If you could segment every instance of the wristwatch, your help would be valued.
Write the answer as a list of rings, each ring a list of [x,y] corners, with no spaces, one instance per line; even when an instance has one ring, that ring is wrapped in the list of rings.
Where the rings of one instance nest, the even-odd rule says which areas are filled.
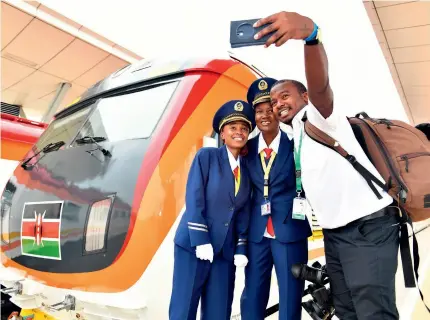
[[[305,45],[316,45],[322,43],[321,30],[316,24],[316,34],[314,38],[307,40],[306,38],[304,41]]]

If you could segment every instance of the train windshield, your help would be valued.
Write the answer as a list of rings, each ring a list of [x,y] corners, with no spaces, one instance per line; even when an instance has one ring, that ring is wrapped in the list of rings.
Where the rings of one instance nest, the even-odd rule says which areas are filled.
[[[174,81],[163,84],[159,84],[150,88],[130,93],[119,94],[114,96],[100,99],[92,105],[86,107],[70,115],[54,120],[43,134],[36,144],[37,149],[40,150],[49,143],[54,143],[58,141],[63,141],[67,144],[87,136],[94,137],[104,137],[103,141],[108,141],[113,142],[132,139],[149,138],[163,114],[165,109],[179,82]]]
[[[66,117],[55,120],[50,124],[46,130],[41,136],[35,145],[38,150],[40,150],[47,145],[58,141],[62,141],[66,142],[71,140],[82,126],[86,119],[91,109],[90,107],[86,107]]]
[[[134,139],[149,138],[163,114],[164,111],[171,97],[177,86],[178,82],[175,81],[145,90],[102,99],[98,102],[96,108],[77,135],[76,140],[87,136],[94,137],[102,137],[111,142]]]

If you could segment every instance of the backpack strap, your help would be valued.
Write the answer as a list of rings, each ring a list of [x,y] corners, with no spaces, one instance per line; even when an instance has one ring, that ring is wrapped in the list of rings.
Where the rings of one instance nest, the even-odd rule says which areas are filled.
[[[426,303],[422,292],[419,287],[418,282],[419,276],[418,272],[420,260],[418,244],[411,220],[404,208],[399,207],[402,213],[400,225],[400,251],[403,269],[404,279],[405,283],[405,287],[409,288],[413,287],[417,287],[421,298],[426,309],[430,314],[430,308]],[[409,224],[411,228],[413,241],[413,265],[412,265],[410,249],[409,244],[409,238],[407,224]],[[417,282],[415,284],[415,277]]]
[[[378,179],[374,175],[358,162],[354,156],[349,154],[339,143],[327,134],[319,129],[308,121],[306,117],[304,117],[304,126],[306,134],[312,139],[317,142],[335,151],[345,158],[356,170],[366,181],[369,186],[377,197],[378,199],[382,199],[381,195],[372,182],[373,182],[381,188],[386,192],[388,192],[387,186]]]
[[[371,120],[371,119],[366,112],[361,112],[359,113],[358,113],[354,116],[357,118],[359,118],[361,115],[364,119],[368,119]]]

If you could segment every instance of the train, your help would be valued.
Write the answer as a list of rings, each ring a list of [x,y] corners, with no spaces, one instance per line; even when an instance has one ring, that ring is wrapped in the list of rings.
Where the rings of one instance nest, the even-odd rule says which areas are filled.
[[[185,205],[185,189],[189,168],[196,153],[202,146],[220,146],[222,142],[212,128],[212,115],[226,101],[232,99],[246,99],[247,88],[256,79],[266,75],[258,69],[230,53],[214,57],[196,57],[172,59],[145,59],[116,71],[90,88],[71,105],[57,113],[48,125],[9,118],[9,131],[25,132],[20,142],[7,146],[2,143],[2,148],[15,151],[0,161],[12,161],[13,169],[7,175],[2,193],[0,282],[13,303],[21,309],[21,316],[37,319],[167,319],[173,272],[173,237]],[[232,319],[240,319],[239,299],[243,284],[243,269],[237,269]],[[308,257],[311,261],[323,256],[323,246],[316,228]],[[277,287],[272,285],[270,304],[277,304]],[[24,128],[12,129],[18,124]]]

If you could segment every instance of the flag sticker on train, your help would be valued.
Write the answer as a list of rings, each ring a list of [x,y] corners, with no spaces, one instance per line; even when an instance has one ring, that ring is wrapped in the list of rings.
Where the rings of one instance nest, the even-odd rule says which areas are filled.
[[[60,239],[61,231],[61,219],[63,207],[63,201],[54,201],[52,202],[37,202],[25,203],[23,208],[21,230],[21,250],[23,255],[47,259],[61,260],[61,243]]]

